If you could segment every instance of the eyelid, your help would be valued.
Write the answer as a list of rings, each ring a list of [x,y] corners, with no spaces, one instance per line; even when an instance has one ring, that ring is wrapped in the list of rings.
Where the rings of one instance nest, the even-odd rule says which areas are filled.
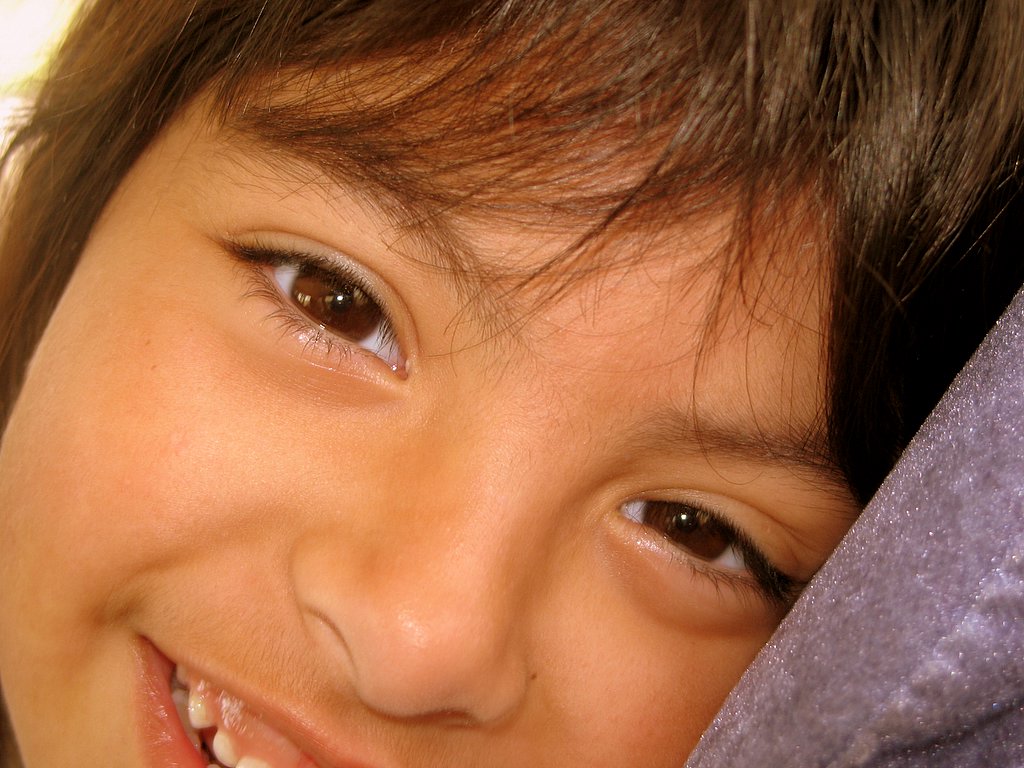
[[[227,249],[242,260],[275,266],[294,264],[310,267],[340,278],[350,280],[360,285],[391,320],[391,313],[387,310],[393,302],[389,296],[384,295],[379,286],[380,279],[376,274],[353,259],[324,246],[318,246],[300,238],[282,237],[278,243],[276,236],[254,233],[243,239],[227,239],[224,244]]]

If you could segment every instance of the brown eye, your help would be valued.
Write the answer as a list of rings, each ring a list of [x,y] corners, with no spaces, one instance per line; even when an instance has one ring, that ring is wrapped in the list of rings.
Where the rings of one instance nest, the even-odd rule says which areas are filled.
[[[358,342],[372,335],[386,319],[375,301],[358,286],[351,282],[337,279],[318,270],[304,270],[297,273],[291,282],[290,297],[312,320],[342,337]]]
[[[394,370],[399,370],[404,363],[390,320],[375,299],[354,279],[314,265],[297,262],[281,264],[273,268],[274,279],[285,297],[318,327],[379,357]]]
[[[734,570],[742,570],[746,567],[738,547],[737,537],[729,527],[722,523],[712,514],[692,504],[653,500],[637,500],[626,503],[622,508],[624,516],[638,523],[655,530],[681,549],[695,557]]]
[[[697,572],[720,583],[751,585],[771,605],[788,609],[806,583],[790,577],[775,567],[755,544],[746,537],[742,529],[733,526],[728,516],[717,511],[715,506],[705,507],[703,501],[675,501],[652,499],[635,499],[622,504],[619,511],[624,518],[657,534],[667,545],[683,553]]]

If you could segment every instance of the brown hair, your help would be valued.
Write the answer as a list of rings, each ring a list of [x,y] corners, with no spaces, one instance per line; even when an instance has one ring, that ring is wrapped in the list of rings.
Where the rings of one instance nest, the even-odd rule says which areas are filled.
[[[437,0],[295,0],[261,3],[215,0],[95,0],[78,19],[42,88],[32,117],[18,133],[4,160],[15,187],[0,256],[0,424],[10,410],[26,365],[100,211],[128,169],[166,123],[199,94],[213,93],[224,122],[340,167],[418,218],[453,209],[513,214],[517,201],[594,223],[594,229],[686,215],[733,200],[749,213],[801,206],[823,229],[832,290],[828,346],[828,453],[864,502],[1021,282],[1021,160],[1024,155],[1024,8],[1015,0],[778,0]]]

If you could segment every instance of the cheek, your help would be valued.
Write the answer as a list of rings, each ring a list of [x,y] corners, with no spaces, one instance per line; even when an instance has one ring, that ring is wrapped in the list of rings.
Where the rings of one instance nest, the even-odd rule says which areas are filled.
[[[573,665],[560,683],[559,690],[576,694],[563,710],[570,721],[559,730],[563,736],[572,734],[578,743],[590,745],[592,755],[633,755],[634,765],[673,768],[679,764],[679,757],[690,753],[746,666],[737,659],[751,659],[757,649],[732,647],[726,643],[715,647],[701,643],[687,644],[677,642],[674,647],[666,647],[666,643],[626,647],[606,648],[588,664],[582,657],[583,646],[577,646]]]
[[[65,605],[97,602],[113,572],[124,569],[126,557],[142,556],[148,537],[138,537],[142,515],[125,514],[127,509],[151,510],[152,485],[143,479],[158,477],[168,454],[176,450],[170,440],[154,438],[165,410],[158,402],[149,408],[143,406],[160,393],[154,382],[141,379],[146,342],[142,331],[112,332],[122,318],[102,301],[88,301],[91,292],[76,278],[59,307],[36,354],[7,432],[0,475],[4,483],[4,509],[19,539],[12,551],[42,591],[47,584],[63,590]],[[128,537],[140,547],[122,547]]]
[[[228,549],[252,548],[288,538],[268,536],[270,529],[296,519],[287,507],[317,458],[331,455],[331,431],[311,429],[307,393],[292,393],[272,384],[273,373],[245,362],[228,317],[236,317],[238,296],[222,294],[231,274],[201,273],[185,258],[156,278],[92,247],[74,277],[36,353],[8,430],[0,463],[0,503],[5,511],[7,553],[22,583],[33,582],[36,593],[50,591],[69,614],[101,622],[129,612],[148,588],[145,576],[189,563],[210,563]],[[351,429],[341,450],[370,461],[375,452],[370,429]],[[202,292],[206,284],[220,286],[219,291]],[[342,495],[346,489],[341,483],[331,490]]]
[[[688,755],[730,691],[770,634],[768,629],[758,633],[727,634],[719,632],[682,631],[677,625],[655,621],[629,597],[618,577],[607,568],[584,560],[575,577],[566,579],[550,615],[563,617],[538,634],[541,644],[551,651],[549,673],[556,676],[546,688],[557,704],[551,708],[564,718],[555,730],[562,739],[571,734],[576,744],[584,744],[599,766],[598,756],[615,756],[612,765],[621,764],[621,755],[633,755],[632,765],[677,768],[681,755]]]
[[[209,345],[190,328],[188,302],[160,302],[160,296],[132,290],[135,275],[107,275],[98,261],[86,259],[73,279],[35,355],[5,438],[0,476],[7,524],[18,540],[10,549],[26,577],[44,591],[48,585],[62,596],[61,605],[96,613],[128,610],[132,595],[118,587],[145,565],[157,565],[168,549],[195,541],[196,526],[211,515],[210,498],[218,492],[234,449],[218,450],[228,443],[239,396],[228,372],[218,370],[207,349]],[[117,604],[109,603],[110,594],[118,594]]]

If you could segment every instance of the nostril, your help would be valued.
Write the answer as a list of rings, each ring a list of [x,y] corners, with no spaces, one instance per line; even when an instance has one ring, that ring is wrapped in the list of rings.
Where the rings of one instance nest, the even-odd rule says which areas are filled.
[[[454,730],[465,728],[466,729],[474,727],[481,723],[468,712],[451,709],[432,712],[414,716],[401,718],[403,722],[411,725],[428,726],[438,728],[446,728]],[[387,713],[383,713],[385,717],[389,717]]]
[[[314,606],[304,606],[303,611],[303,616],[306,626],[315,646],[323,650],[329,656],[328,663],[340,670],[347,678],[352,679],[355,674],[355,667],[351,649],[346,639],[329,616]]]

